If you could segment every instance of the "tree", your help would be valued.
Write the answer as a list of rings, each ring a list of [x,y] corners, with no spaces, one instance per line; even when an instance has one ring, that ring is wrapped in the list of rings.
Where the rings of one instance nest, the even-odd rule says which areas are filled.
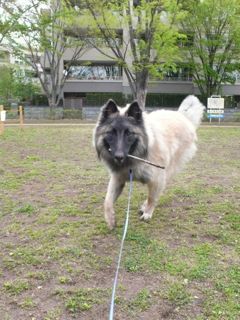
[[[144,108],[146,99],[149,76],[152,75],[160,77],[170,66],[174,68],[175,62],[179,58],[178,41],[182,35],[178,32],[177,24],[182,16],[178,1],[172,0],[143,0],[139,1],[127,0],[120,1],[116,0],[107,1],[97,0],[85,0],[85,13],[92,15],[92,20],[85,23],[88,28],[89,34],[102,40],[110,51],[100,47],[97,41],[90,36],[88,40],[94,47],[104,54],[113,59],[124,69],[133,97],[138,101],[140,106]]]
[[[72,64],[77,60],[84,50],[84,43],[78,39],[66,38],[65,32],[69,23],[69,12],[67,8],[65,0],[60,0],[52,1],[50,6],[48,0],[29,0],[27,9],[24,5],[15,7],[22,13],[21,19],[11,34],[11,38],[16,40],[10,42],[13,48],[15,53],[32,66],[38,77],[43,90],[47,97],[51,112],[61,102],[63,88],[68,75],[68,71]],[[64,62],[64,55],[67,50],[72,51],[68,61]],[[16,41],[18,37],[22,41]]]
[[[10,99],[18,100],[20,102],[32,100],[34,95],[39,94],[40,90],[39,86],[34,83],[32,77],[29,77],[22,73],[20,69],[14,68],[7,65],[0,66],[0,75],[1,73],[0,82],[0,100],[3,105],[8,105]]]
[[[240,51],[239,43],[240,25],[239,17],[240,9],[240,2],[237,0],[187,0],[182,2],[184,2],[185,8],[188,12],[187,18],[182,22],[182,26],[185,33],[192,36],[193,41],[192,45],[186,46],[189,56],[189,62],[193,72],[194,81],[197,85],[202,96],[206,99],[212,95],[221,93],[221,84],[226,83],[234,83],[234,78],[232,72],[238,68],[238,63]]]
[[[7,105],[6,104],[8,103],[8,99],[11,98],[12,98],[13,84],[12,74],[11,70],[8,66],[4,66],[4,65],[0,67],[0,75],[1,73],[0,82],[0,98],[1,104]]]
[[[15,21],[15,16],[14,18],[13,15],[11,20],[9,17],[8,11],[9,11],[12,4],[12,0],[8,1],[0,0],[0,44],[2,43],[6,35],[11,28],[12,25]]]
[[[16,25],[22,14],[22,11],[20,11],[16,10],[16,0],[0,0],[0,45],[11,31],[12,30],[16,27]]]

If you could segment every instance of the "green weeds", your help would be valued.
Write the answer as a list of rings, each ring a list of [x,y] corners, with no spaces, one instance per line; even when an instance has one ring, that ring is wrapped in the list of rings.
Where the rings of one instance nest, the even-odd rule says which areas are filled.
[[[18,295],[25,291],[29,289],[29,283],[27,281],[18,279],[20,280],[8,281],[3,284],[3,288],[8,294],[13,295]]]
[[[97,304],[101,303],[103,294],[103,291],[97,288],[91,289],[87,288],[87,289],[84,288],[72,291],[60,291],[55,293],[60,296],[65,302],[65,307],[70,313],[74,314],[78,313],[82,311],[87,311],[91,309],[95,304]]]

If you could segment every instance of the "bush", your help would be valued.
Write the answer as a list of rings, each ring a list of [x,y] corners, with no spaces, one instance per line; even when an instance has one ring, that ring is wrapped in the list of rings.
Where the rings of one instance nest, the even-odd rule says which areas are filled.
[[[38,106],[42,105],[43,106],[48,105],[48,100],[46,96],[47,95],[39,94],[34,94],[32,100],[32,104],[35,105],[40,105]]]
[[[113,99],[118,105],[123,106],[127,103],[129,103],[133,101],[134,100],[131,94],[127,95],[125,95],[121,93],[115,93],[86,93],[86,97],[84,99],[84,106],[101,106],[105,104],[108,99]],[[175,108],[179,106],[182,101],[186,96],[187,95],[161,94],[160,94],[151,93],[147,94],[146,102],[146,106],[149,107],[156,107]]]
[[[112,99],[119,105],[125,105],[126,101],[123,94],[121,93],[87,93],[85,98],[84,99],[84,105],[87,106],[101,106],[105,104],[107,100]]]
[[[146,102],[146,107],[155,107],[174,108],[178,108],[181,103],[186,96],[187,95],[168,94],[160,94],[150,93],[147,95]]]
[[[82,109],[63,109],[63,118],[66,119],[82,119],[83,117]]]
[[[236,122],[240,122],[240,112],[238,112],[234,114],[233,117],[233,121]]]

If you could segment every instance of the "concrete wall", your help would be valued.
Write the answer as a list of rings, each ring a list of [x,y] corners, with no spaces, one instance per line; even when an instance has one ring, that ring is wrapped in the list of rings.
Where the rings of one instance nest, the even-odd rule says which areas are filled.
[[[76,92],[80,93],[95,92],[118,92],[131,93],[129,86],[124,85],[124,82],[120,80],[67,80],[64,86],[64,92],[71,92],[75,93]],[[184,81],[155,81],[149,83],[148,92],[151,93],[160,93],[189,94],[199,94],[198,89],[194,86],[192,82]]]
[[[122,81],[116,80],[112,80],[108,81],[102,80],[86,81],[88,80],[67,80],[64,86],[64,92],[70,92],[75,93],[75,92],[79,93],[96,92],[122,92]]]

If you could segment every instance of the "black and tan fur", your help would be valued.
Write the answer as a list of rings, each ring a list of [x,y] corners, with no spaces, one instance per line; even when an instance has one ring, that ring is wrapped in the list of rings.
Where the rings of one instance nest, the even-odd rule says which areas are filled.
[[[94,143],[98,156],[106,165],[110,171],[110,179],[104,205],[105,220],[111,229],[115,226],[115,215],[113,206],[115,201],[121,193],[126,181],[129,179],[129,169],[132,169],[134,179],[148,185],[149,194],[147,199],[140,208],[141,220],[149,220],[152,216],[153,211],[160,195],[165,188],[166,184],[175,172],[179,171],[183,164],[192,158],[196,150],[195,143],[197,139],[196,134],[196,129],[200,122],[204,108],[197,98],[193,96],[189,96],[183,102],[177,112],[161,110],[148,113],[143,112],[136,101],[124,108],[119,108],[113,100],[109,100],[102,109],[94,133]],[[164,166],[165,170],[150,166],[147,164],[128,158],[129,154],[145,159],[157,164]]]

